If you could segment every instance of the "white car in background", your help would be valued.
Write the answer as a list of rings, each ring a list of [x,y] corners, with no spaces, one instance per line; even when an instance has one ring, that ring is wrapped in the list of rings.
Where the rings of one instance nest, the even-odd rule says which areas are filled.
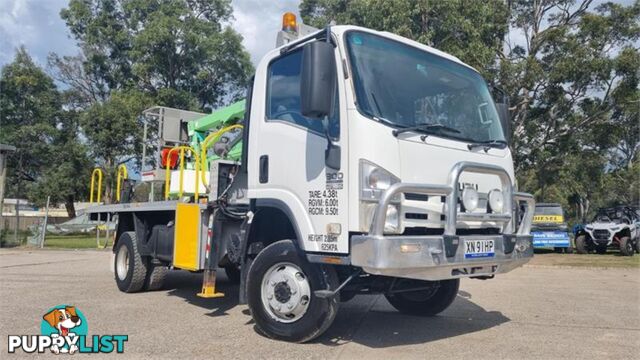
[[[618,248],[623,255],[632,257],[635,252],[640,252],[640,215],[638,209],[628,206],[620,206],[613,208],[600,208],[591,223],[585,225],[583,229],[576,234],[575,245],[578,253],[584,254],[594,251],[600,254],[605,253],[608,248]]]

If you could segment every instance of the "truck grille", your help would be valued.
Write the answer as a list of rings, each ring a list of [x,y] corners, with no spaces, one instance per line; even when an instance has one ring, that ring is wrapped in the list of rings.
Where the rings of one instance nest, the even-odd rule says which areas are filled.
[[[424,194],[410,193],[405,193],[405,198],[406,200],[421,201],[429,201],[429,195]]]
[[[608,230],[604,229],[597,229],[593,231],[593,235],[596,240],[608,240],[610,234]]]

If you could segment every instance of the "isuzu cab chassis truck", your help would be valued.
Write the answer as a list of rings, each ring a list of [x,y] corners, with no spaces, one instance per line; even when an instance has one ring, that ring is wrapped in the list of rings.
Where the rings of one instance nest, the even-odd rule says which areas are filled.
[[[215,290],[216,269],[225,268],[229,279],[239,281],[239,301],[248,305],[258,330],[271,338],[304,343],[322,334],[334,320],[340,303],[360,294],[382,293],[399,312],[418,315],[434,315],[446,309],[455,299],[461,278],[488,279],[521,266],[533,256],[530,229],[535,205],[532,195],[515,192],[513,160],[508,145],[510,131],[505,96],[494,102],[490,88],[478,72],[451,55],[402,37],[355,26],[332,26],[319,30],[296,24],[294,14],[286,13],[276,47],[261,59],[241,110],[223,109],[202,119],[191,113],[179,120],[173,146],[159,150],[158,169],[143,173],[143,178],[159,180],[165,170],[165,200],[92,206],[87,212],[95,219],[118,218],[113,251],[116,284],[124,293],[157,289],[170,268],[204,273],[201,297],[223,296]],[[200,134],[196,124],[209,121],[218,125]],[[167,121],[159,137],[171,135]],[[187,130],[196,140],[185,138]]]

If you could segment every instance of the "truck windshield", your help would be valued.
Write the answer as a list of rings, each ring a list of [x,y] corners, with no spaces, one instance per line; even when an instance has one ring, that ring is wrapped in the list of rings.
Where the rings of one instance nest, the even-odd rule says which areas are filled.
[[[563,212],[561,207],[557,206],[536,206],[534,214],[537,215],[563,215]]]
[[[417,127],[412,130],[468,142],[496,142],[503,143],[505,139],[495,106],[485,81],[477,72],[463,65],[420,49],[387,38],[364,32],[352,31],[347,33],[346,40],[354,81],[358,108],[363,114],[395,128]]]

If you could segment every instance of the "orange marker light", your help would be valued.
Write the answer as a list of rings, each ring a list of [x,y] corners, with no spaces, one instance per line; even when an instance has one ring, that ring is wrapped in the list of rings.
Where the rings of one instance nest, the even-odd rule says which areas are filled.
[[[282,30],[288,32],[292,33],[297,31],[297,22],[296,15],[290,12],[286,12],[283,16],[282,23]]]

